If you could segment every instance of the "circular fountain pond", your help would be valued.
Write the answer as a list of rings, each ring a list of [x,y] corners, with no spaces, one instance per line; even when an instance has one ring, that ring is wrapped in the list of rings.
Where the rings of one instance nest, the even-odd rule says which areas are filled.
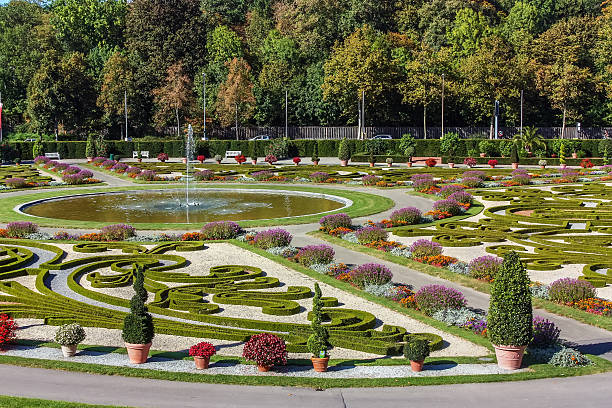
[[[198,223],[223,220],[235,221],[295,217],[329,212],[351,205],[351,200],[335,196],[298,191],[218,189],[196,189],[189,192],[189,205],[187,206],[184,191],[179,189],[129,191],[76,195],[41,200],[23,205],[18,209],[23,213],[38,217],[97,222],[130,223]]]

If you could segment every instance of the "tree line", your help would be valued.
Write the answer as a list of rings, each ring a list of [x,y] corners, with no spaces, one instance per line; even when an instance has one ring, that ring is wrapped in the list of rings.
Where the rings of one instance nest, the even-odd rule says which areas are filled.
[[[585,126],[612,125],[612,0],[376,0],[56,0],[48,2],[14,0],[0,7],[0,90],[2,94],[4,127],[16,132],[52,134],[58,130],[81,140],[90,132],[106,133],[109,138],[118,138],[123,133],[124,103],[127,99],[130,136],[143,136],[189,123],[198,131],[203,128],[203,85],[205,81],[208,126],[257,125],[285,125],[285,94],[290,125],[357,125],[360,99],[365,94],[365,125],[440,126],[442,91],[445,99],[444,114],[446,126],[487,125],[491,123],[495,101],[500,100],[502,124],[510,127],[520,124],[520,91],[524,91],[524,123],[539,126],[558,126],[579,121]]]

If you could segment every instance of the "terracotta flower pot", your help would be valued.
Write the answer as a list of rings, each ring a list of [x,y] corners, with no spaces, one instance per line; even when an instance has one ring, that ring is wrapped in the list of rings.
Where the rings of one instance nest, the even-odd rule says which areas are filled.
[[[341,165],[342,167],[346,167],[348,164],[348,160],[340,160]]]
[[[449,168],[453,168],[455,167],[455,163],[449,162],[448,164]]]
[[[312,357],[311,360],[313,364],[313,367],[316,372],[327,372],[328,369],[329,357],[323,358],[318,358]]]
[[[577,153],[572,153],[572,158],[576,159],[577,157]]]
[[[140,164],[142,162],[142,158],[138,158],[137,160]]]
[[[411,168],[412,166],[412,162],[407,162],[406,164],[408,168]]]
[[[93,157],[87,157],[87,162],[90,163],[93,161]]]
[[[252,165],[256,165],[257,164],[257,160],[255,159],[256,160],[252,160]]]
[[[490,168],[495,168],[495,165],[490,165]]]
[[[374,167],[375,165],[375,163],[371,162],[369,164],[370,167]]]
[[[519,165],[519,163],[512,163],[512,168],[514,169],[518,169]]]
[[[76,353],[77,349],[77,345],[76,344],[74,345],[62,345],[61,348],[62,352],[64,357],[68,358],[69,357],[73,357]]]
[[[146,344],[138,344],[124,343],[127,350],[130,361],[133,364],[142,364],[146,362],[148,358],[149,351],[152,343],[150,342]]]
[[[521,365],[523,356],[526,346],[514,346],[494,345],[495,350],[498,364],[499,367],[504,369],[513,370],[519,369]]]
[[[480,157],[482,158],[486,157],[486,153],[480,153]]]
[[[313,160],[313,164],[316,166],[320,165],[319,164],[319,160],[315,160],[314,162]]]
[[[182,161],[183,164],[186,164],[187,163],[187,159],[185,158],[183,158]]]
[[[219,164],[221,164],[221,160],[217,160],[217,162],[216,160],[217,164],[221,165]]]
[[[270,371],[273,366],[258,365],[258,371],[262,372],[266,372]]]
[[[421,372],[423,369],[424,364],[424,360],[418,361],[413,361],[411,360],[410,362],[411,368],[413,372]]]
[[[561,164],[560,167],[562,169],[564,169],[568,166],[565,164]]]
[[[540,169],[545,169],[546,166],[540,166]]]
[[[194,356],[194,361],[196,368],[200,370],[204,369],[208,369],[210,361],[210,357]]]

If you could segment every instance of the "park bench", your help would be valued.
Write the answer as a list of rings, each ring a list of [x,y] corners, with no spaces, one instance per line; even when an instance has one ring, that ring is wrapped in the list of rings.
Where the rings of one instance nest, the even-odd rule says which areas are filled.
[[[143,158],[149,158],[149,151],[140,151],[140,157]],[[133,158],[138,158],[138,151],[133,151]]]
[[[441,165],[442,163],[442,157],[435,157],[430,156],[426,157],[412,157],[412,163],[415,164],[421,162],[424,164],[427,159],[432,158],[436,160],[436,165]]]
[[[243,153],[240,151],[226,151],[225,156],[226,159],[234,158],[241,155]]]
[[[53,152],[49,153],[45,153],[45,157],[46,157],[50,159],[60,160],[60,156],[58,152]]]

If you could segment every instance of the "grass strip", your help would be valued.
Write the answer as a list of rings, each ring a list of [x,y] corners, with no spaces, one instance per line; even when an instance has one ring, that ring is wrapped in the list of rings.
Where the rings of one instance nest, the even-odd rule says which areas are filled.
[[[118,407],[120,406],[102,405],[95,405],[80,403],[48,400],[42,399],[28,398],[9,396],[0,396],[0,406],[4,408],[130,408],[126,406]]]

